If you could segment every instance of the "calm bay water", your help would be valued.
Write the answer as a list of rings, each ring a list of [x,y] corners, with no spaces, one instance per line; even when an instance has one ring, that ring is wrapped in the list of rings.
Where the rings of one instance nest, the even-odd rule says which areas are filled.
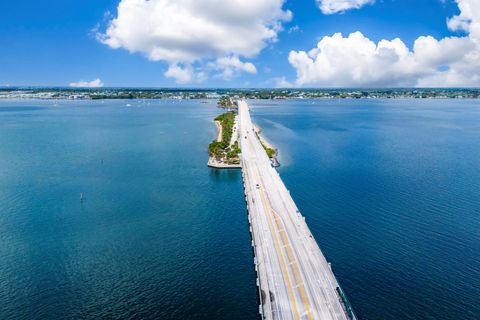
[[[206,147],[215,134],[212,118],[220,112],[213,104],[196,101],[103,101],[0,101],[0,319],[127,318],[160,319],[256,319],[258,310],[255,276],[240,171],[212,171],[206,167]],[[480,170],[480,102],[413,100],[363,101],[314,101],[252,102],[254,120],[263,128],[266,135],[280,150],[280,172],[361,319],[480,319]]]

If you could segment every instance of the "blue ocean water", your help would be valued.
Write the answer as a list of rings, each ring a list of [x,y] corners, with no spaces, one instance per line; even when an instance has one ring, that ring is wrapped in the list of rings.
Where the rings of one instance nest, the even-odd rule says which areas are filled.
[[[206,167],[207,146],[216,134],[212,118],[220,112],[211,101],[158,101],[0,101],[0,319],[96,319],[100,318],[161,319],[256,319],[258,312],[257,291],[240,172],[211,170]],[[361,319],[480,319],[480,171],[480,102],[465,100],[300,100],[275,102],[252,101],[252,115],[270,141],[280,148],[281,174],[358,314]]]
[[[329,100],[271,103],[255,103],[253,115],[268,137],[279,147],[282,165],[279,170],[292,195],[326,256],[360,319],[480,319],[480,102],[463,100]]]
[[[258,312],[254,269],[240,171],[219,172],[207,169],[207,146],[216,134],[212,119],[219,111],[212,103],[161,101],[142,102],[135,101],[71,102],[0,101],[0,319],[254,319]],[[80,202],[80,193],[84,193],[84,201]]]

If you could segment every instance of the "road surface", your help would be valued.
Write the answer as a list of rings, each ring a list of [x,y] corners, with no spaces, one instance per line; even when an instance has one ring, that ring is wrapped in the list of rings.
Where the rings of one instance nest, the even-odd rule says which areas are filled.
[[[343,295],[329,264],[325,258],[279,175],[273,167],[254,131],[247,102],[240,100],[238,106],[240,134],[239,138],[242,152],[242,172],[243,176],[255,257],[255,267],[257,272],[261,303],[260,310],[263,319],[355,319]]]

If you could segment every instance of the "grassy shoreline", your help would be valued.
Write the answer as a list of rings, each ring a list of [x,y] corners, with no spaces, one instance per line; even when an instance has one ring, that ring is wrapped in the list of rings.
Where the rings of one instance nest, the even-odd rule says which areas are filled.
[[[274,159],[277,155],[278,154],[278,150],[271,145],[266,139],[261,136],[261,130],[258,126],[254,125],[254,127],[255,133],[265,151],[270,159]]]

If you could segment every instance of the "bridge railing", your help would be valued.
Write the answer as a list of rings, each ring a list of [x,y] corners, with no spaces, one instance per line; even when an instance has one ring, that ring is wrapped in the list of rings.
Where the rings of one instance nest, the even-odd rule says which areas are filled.
[[[347,315],[350,320],[358,320],[358,319],[354,312],[353,308],[348,299],[346,295],[339,285],[338,287],[337,285],[336,290],[339,296],[345,311]]]

